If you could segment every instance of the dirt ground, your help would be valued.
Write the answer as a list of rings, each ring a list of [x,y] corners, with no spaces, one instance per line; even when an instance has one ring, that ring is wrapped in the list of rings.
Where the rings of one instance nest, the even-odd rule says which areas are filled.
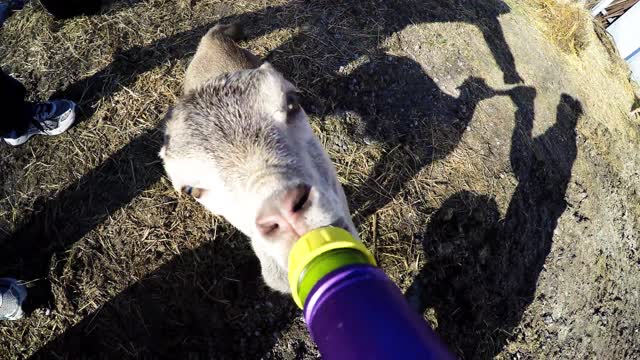
[[[270,61],[301,88],[314,127],[335,162],[361,236],[378,261],[406,293],[407,298],[461,358],[603,358],[632,359],[640,357],[640,121],[627,115],[637,100],[619,61],[609,54],[591,26],[587,26],[587,46],[578,54],[562,51],[552,40],[535,0],[373,1],[326,0],[201,1],[113,1],[99,15],[54,22],[36,3],[13,15],[0,31],[0,66],[24,82],[34,99],[65,97],[77,101],[81,110],[79,124],[60,137],[37,137],[18,149],[0,143],[0,276],[13,276],[28,282],[30,315],[21,321],[0,323],[0,358],[114,358],[313,359],[317,352],[291,299],[268,290],[259,277],[259,266],[244,236],[170,188],[157,156],[161,139],[157,126],[179,92],[184,71],[200,37],[216,22],[240,21],[248,28],[245,46]]]

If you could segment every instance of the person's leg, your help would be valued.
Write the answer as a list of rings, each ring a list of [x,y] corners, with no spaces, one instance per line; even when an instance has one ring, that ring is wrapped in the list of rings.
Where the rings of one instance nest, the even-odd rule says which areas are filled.
[[[57,19],[66,19],[82,15],[94,15],[100,11],[102,4],[102,0],[40,0],[40,2],[48,13],[52,15]]]
[[[63,99],[37,103],[32,103],[25,101],[26,90],[20,82],[0,70],[0,98],[5,116],[0,119],[0,137],[7,143],[13,146],[24,144],[30,138],[35,135],[57,135],[66,131],[75,122],[75,103]]]
[[[14,11],[22,9],[24,6],[24,0],[5,0],[0,3],[0,26],[2,26],[4,22]]]
[[[19,81],[6,74],[0,68],[0,100],[2,103],[4,116],[0,119],[0,137],[7,137],[11,132],[22,133],[30,126],[30,112],[31,104],[25,102],[26,89]]]

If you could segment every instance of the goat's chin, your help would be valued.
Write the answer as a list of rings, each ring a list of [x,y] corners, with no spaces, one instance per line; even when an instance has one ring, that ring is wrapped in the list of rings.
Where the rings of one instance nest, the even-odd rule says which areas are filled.
[[[264,277],[264,273],[263,275],[264,279],[268,287],[275,291],[285,294],[290,294],[291,292],[288,282],[288,278],[270,278]]]
[[[260,259],[262,276],[266,285],[270,288],[281,293],[287,294],[291,292],[289,287],[287,270],[278,264],[272,256],[264,256],[264,254],[258,254]]]

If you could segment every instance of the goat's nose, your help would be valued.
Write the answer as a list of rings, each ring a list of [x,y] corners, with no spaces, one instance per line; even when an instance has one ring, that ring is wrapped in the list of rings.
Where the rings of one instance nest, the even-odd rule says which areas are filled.
[[[298,237],[307,232],[306,224],[302,215],[310,205],[310,196],[312,188],[306,184],[301,184],[290,188],[267,204],[267,207],[261,211],[256,221],[257,226],[262,235],[266,236],[286,232],[292,232]]]

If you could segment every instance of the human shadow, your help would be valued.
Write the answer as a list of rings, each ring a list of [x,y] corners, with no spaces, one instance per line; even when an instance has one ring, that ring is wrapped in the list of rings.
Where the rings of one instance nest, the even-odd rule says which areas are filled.
[[[532,138],[534,90],[522,87],[508,91],[518,106],[512,138],[511,164],[518,183],[505,215],[502,220],[495,200],[489,196],[465,191],[455,194],[446,200],[432,217],[421,239],[424,247],[427,263],[407,291],[406,295],[411,304],[421,312],[433,307],[437,321],[437,331],[451,348],[464,358],[488,358],[500,353],[520,321],[527,306],[533,301],[537,282],[552,244],[555,229],[559,218],[566,209],[565,193],[571,177],[572,167],[577,155],[575,126],[582,113],[581,102],[563,93],[557,108],[556,123],[539,136]]]
[[[51,95],[51,99],[63,98],[75,101],[78,105],[79,114],[76,124],[88,119],[95,113],[98,102],[113,95],[117,91],[135,82],[139,75],[158,67],[166,63],[186,58],[194,53],[201,38],[217,22],[196,27],[189,30],[165,37],[149,45],[137,46],[114,53],[112,62],[91,76],[73,82]],[[252,36],[258,37],[275,29],[268,26],[253,28],[264,23],[264,17],[268,16],[277,9],[269,8],[260,11],[231,16],[222,17],[220,23],[239,22],[245,24],[252,24]]]
[[[396,91],[394,95],[405,110],[424,117],[415,127],[425,126],[449,143],[431,141],[425,146],[404,123],[392,137],[382,136],[381,129],[390,129],[400,119],[397,113],[381,107],[373,113],[362,105],[360,98],[353,96],[350,104],[366,118],[365,131],[390,146],[404,140],[420,153],[422,166],[451,152],[458,143],[479,100],[492,96],[491,92],[480,78],[470,78],[462,85],[459,98],[444,94],[419,65],[407,58],[396,57],[388,64],[378,49],[384,39],[412,24],[427,22],[465,22],[476,25],[481,29],[498,65],[510,81],[520,80],[512,56],[497,18],[509,10],[500,0],[474,0],[442,3],[434,1],[381,2],[373,1],[359,4],[343,1],[294,2],[238,15],[223,16],[219,23],[238,22],[247,24],[249,39],[295,24],[299,13],[310,13],[309,25],[320,30],[320,40],[304,31],[273,51],[271,58],[279,68],[287,70],[299,43],[309,42],[317,47],[320,56],[336,52],[333,46],[339,46],[342,55],[338,62],[350,61],[355,49],[351,42],[361,40],[344,32],[331,30],[326,21],[328,17],[350,17],[352,28],[361,32],[376,31],[378,36],[366,39],[373,61],[346,79],[316,79],[312,70],[300,76],[285,72],[288,77],[296,77],[301,88],[323,92],[335,84],[342,89],[352,78],[359,82],[364,94],[371,91],[371,98],[381,86],[366,79],[369,69],[383,68],[389,79],[380,79]],[[29,219],[2,244],[9,244],[0,256],[1,270],[27,280],[40,279],[30,294],[34,307],[51,301],[51,290],[48,278],[50,261],[55,256],[62,255],[90,231],[103,222],[115,211],[124,207],[161,177],[162,171],[156,157],[160,136],[158,130],[150,130],[136,138],[80,180],[64,189],[51,200],[39,204]],[[125,305],[140,297],[184,309],[168,319],[167,323],[188,323],[192,318],[203,316],[200,310],[191,312],[187,304],[189,297],[166,298],[169,293],[154,279],[160,274],[166,274],[176,261],[193,261],[189,254],[181,257],[149,274],[141,283],[157,284],[159,288],[143,295],[135,284],[71,330],[52,342],[44,351],[73,351],[67,344],[77,344],[93,339],[96,347],[80,348],[91,353],[102,351],[109,353],[107,345],[121,334],[129,334],[131,349],[168,349],[163,343],[176,345],[170,348],[177,354],[186,354],[190,346],[179,347],[174,338],[187,339],[177,332],[152,332],[155,341],[151,341],[146,323],[160,322],[159,328],[164,330],[165,324],[153,307],[148,311],[137,314],[141,321],[121,322],[120,318],[132,313]],[[83,110],[81,118],[87,119],[93,115],[97,103],[122,87],[134,82],[139,75],[167,62],[184,58],[194,51],[200,38],[213,23],[164,38],[147,46],[138,46],[118,52],[111,64],[93,75],[71,84],[53,96],[76,100]],[[402,174],[395,182],[387,184],[391,193],[396,193],[414,174]],[[408,94],[400,83],[393,83],[398,78],[408,82],[414,89],[431,95]],[[197,330],[212,335],[200,326],[190,330],[179,326],[186,336],[197,337]],[[361,217],[373,212],[387,200],[367,205]],[[382,159],[373,171],[374,175],[384,170],[389,159]],[[214,343],[211,353],[220,354],[219,349],[231,349],[222,343]],[[214,317],[222,312],[221,308],[203,306],[202,311],[209,309]],[[331,101],[339,103],[343,93],[328,94]],[[185,285],[179,289],[186,294],[196,291]],[[231,301],[242,301],[245,294],[235,294]],[[283,326],[278,323],[270,328],[277,333]],[[214,288],[225,290],[227,285],[220,283]],[[266,350],[268,346],[260,346],[254,354]],[[256,297],[251,300],[254,306],[262,300]],[[281,302],[274,301],[278,307],[288,308]],[[197,258],[200,249],[190,253]],[[282,316],[285,321],[291,318],[290,314]],[[358,204],[361,193],[354,195]],[[97,322],[102,324],[100,328],[92,327]],[[336,42],[324,42],[325,37]],[[215,258],[219,253],[208,253]]]
[[[61,255],[89,232],[160,179],[162,171],[157,155],[161,141],[161,133],[156,130],[149,130],[144,133],[113,154],[99,166],[87,173],[79,180],[63,189],[54,197],[46,201],[36,200],[34,210],[19,229],[8,237],[0,240],[0,270],[2,274],[10,274],[21,279],[30,281],[28,308],[37,308],[52,302],[51,284],[48,280],[52,257],[56,254]]]
[[[455,97],[443,92],[440,88],[418,63],[406,57],[392,56],[380,53],[373,56],[348,76],[341,78],[331,87],[330,97],[337,108],[353,110],[362,117],[362,122],[352,130],[356,138],[379,142],[385,150],[382,156],[376,163],[363,184],[356,189],[347,187],[348,197],[355,206],[357,219],[365,219],[390,202],[419,171],[433,162],[444,158],[457,147],[472,119],[479,102],[497,95],[481,78],[469,77],[458,87],[459,95]],[[370,193],[385,194],[377,197],[371,197]]]
[[[301,43],[312,43],[321,57],[330,58],[329,53],[339,50],[342,62],[351,60],[351,56],[359,50],[355,42],[366,42],[370,49],[377,49],[386,38],[413,24],[440,22],[455,22],[468,23],[478,27],[504,76],[506,84],[523,82],[517,71],[514,59],[499,21],[499,16],[511,10],[502,0],[472,0],[444,2],[433,0],[422,1],[410,0],[395,2],[368,1],[355,4],[349,1],[321,0],[323,1],[301,2],[293,1],[280,6],[269,6],[254,12],[223,16],[216,23],[240,22],[248,28],[249,40],[285,28],[293,28],[299,14],[309,14],[306,29],[271,52],[282,53],[280,60],[276,60],[283,69],[291,69],[291,58],[287,59],[287,55],[295,54]],[[77,81],[53,94],[51,98],[67,98],[77,102],[82,112],[81,120],[92,116],[97,102],[112,95],[116,91],[134,82],[139,75],[169,61],[181,59],[193,54],[201,36],[214,24],[207,24],[163,38],[150,45],[137,46],[115,53],[113,62],[93,75]],[[367,33],[375,31],[377,36],[371,40],[359,38],[331,27],[328,19],[340,18],[351,17],[353,27],[345,30]],[[313,66],[309,66],[309,75],[296,76],[306,89],[323,85],[314,75]]]
[[[433,12],[437,22],[462,22],[474,25],[481,31],[485,41],[492,54],[497,65],[503,73],[504,82],[507,84],[514,84],[524,82],[517,70],[514,57],[505,38],[503,28],[499,21],[499,16],[507,13],[511,10],[507,4],[500,0],[464,0],[458,1],[435,2],[433,5],[437,10]]]
[[[256,259],[247,255],[250,251],[247,243],[244,249],[231,251],[227,242],[220,239],[213,239],[193,250],[185,251],[124,290],[77,324],[36,352],[31,358],[38,359],[65,358],[72,359],[105,358],[202,359],[252,359],[268,352],[281,334],[299,312],[289,297],[269,291],[261,282],[259,265]],[[260,316],[248,316],[247,313],[260,313]]]

